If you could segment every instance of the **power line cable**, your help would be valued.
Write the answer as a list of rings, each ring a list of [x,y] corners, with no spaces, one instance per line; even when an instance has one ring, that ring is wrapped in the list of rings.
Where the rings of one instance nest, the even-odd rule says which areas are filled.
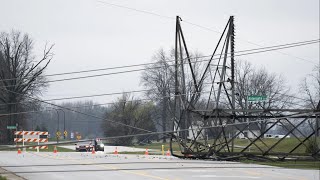
[[[303,58],[296,56],[294,56],[290,54],[284,52],[278,51],[276,52],[279,53],[283,55],[285,55],[301,60],[309,63],[316,64],[314,61]],[[217,33],[221,33],[220,32],[207,27],[202,26],[194,23],[183,20],[183,22],[184,22],[191,25],[204,29]],[[263,47],[263,46],[258,44],[251,41],[246,40],[241,38],[239,38],[239,39],[248,43],[259,47]]]
[[[70,108],[78,108],[91,107],[108,105],[120,103],[125,102],[130,102],[143,101],[147,101],[154,100],[151,98],[146,98],[144,99],[138,99],[122,101],[113,102],[98,104],[88,105],[72,107],[67,107]],[[33,111],[26,111],[22,112],[10,113],[0,114],[0,116],[7,116],[19,114],[24,114],[35,113],[49,111],[61,110],[59,109],[54,108],[50,109]],[[162,97],[158,97],[161,98],[168,97],[168,98],[172,97],[176,97],[188,95],[197,94],[201,94],[210,93],[210,91],[203,91],[205,92],[200,92],[184,94],[174,95],[170,95]],[[303,107],[305,106],[291,102],[284,101],[278,100],[280,102],[285,102],[288,104],[296,105],[297,106]],[[110,93],[107,95],[111,95],[118,94],[120,93]],[[142,91],[135,91],[137,92],[141,92],[146,91],[144,90]],[[221,102],[219,102],[223,104],[225,103]],[[287,95],[283,94],[281,95],[285,95],[285,96]],[[18,104],[20,103],[16,103],[14,104]],[[224,92],[221,93],[224,94]],[[128,93],[130,92],[125,92]],[[293,96],[288,96],[291,97]],[[216,89],[215,91],[217,91]],[[69,97],[68,99],[70,99]]]
[[[60,108],[66,110],[70,111],[83,115],[90,117],[96,118],[99,119],[105,119],[103,120],[107,121],[124,126],[135,129],[147,132],[153,132],[142,128],[140,128],[133,126],[129,125],[119,122],[110,120],[103,118],[90,114],[85,113],[69,108],[65,107],[52,103],[48,102],[35,98],[31,97],[31,96],[19,93],[9,90],[5,89],[0,87],[0,89],[2,89],[8,92],[15,93],[13,94],[23,95],[30,99],[37,101],[41,103],[43,103]]]
[[[116,4],[103,1],[96,1],[107,5],[109,5],[114,6],[120,8],[122,8],[138,12],[147,14],[156,16],[167,19],[174,20],[176,18],[163,15],[148,11],[144,10],[140,10],[140,9],[133,8],[126,6]],[[210,28],[190,22],[191,21],[182,20],[182,22],[184,22],[187,24],[204,29],[210,31],[220,34],[222,33],[220,32],[215,30],[211,28]],[[316,64],[318,64],[313,61],[309,60],[307,60],[307,59],[295,56],[292,55],[287,53],[282,52],[278,52],[278,53],[292,57],[309,63]],[[239,39],[244,41],[248,43],[259,47],[263,47],[263,46],[253,42],[249,41],[245,39],[239,38]]]
[[[38,101],[42,103],[44,103],[58,107],[64,109],[82,114],[88,116],[94,117],[100,119],[100,117],[96,117],[96,116],[84,113],[68,108],[64,107],[51,103],[46,102],[42,100],[38,99],[28,96],[27,97],[27,98]],[[134,127],[134,126],[127,125],[122,123],[116,122],[110,120],[106,120],[106,121],[110,121],[115,123],[117,124],[121,124],[125,126],[141,130],[145,131],[149,131],[144,129]],[[11,92],[12,93],[21,95],[21,93],[19,93],[9,90],[2,88],[0,88],[8,92]],[[264,52],[280,49],[286,48],[288,47],[284,47],[280,48],[268,50],[262,51]],[[245,53],[247,54],[242,54],[236,56],[248,55],[249,54],[253,54],[251,53]],[[298,46],[302,46],[300,45],[295,45],[293,46],[292,47]],[[258,52],[254,52],[252,53],[256,53]]]
[[[128,65],[111,67],[107,68],[103,68],[95,69],[84,70],[68,72],[58,73],[46,75],[43,75],[44,77],[57,76],[75,74],[84,73],[100,71],[110,70],[127,68],[141,66],[145,66],[149,65],[158,64],[158,62],[153,62],[155,63],[145,63]],[[264,49],[268,49],[273,48],[285,46],[295,45],[307,43],[315,43],[319,42],[320,39],[312,39],[314,40],[309,40],[296,42],[283,44],[271,46],[268,46],[259,48],[242,50],[235,52],[236,53],[240,53],[250,51],[255,51]],[[213,55],[208,55],[204,56],[190,57],[190,59],[194,59],[210,57]],[[0,82],[3,81],[8,81],[18,79],[20,78],[10,78],[8,79],[4,79],[0,80]],[[165,61],[168,62],[175,62],[175,60],[173,59],[169,59]],[[213,56],[219,56],[222,54],[216,54]],[[185,60],[189,58],[185,58],[181,60]],[[226,53],[229,54],[231,53]]]
[[[106,93],[100,94],[88,95],[80,96],[66,97],[62,98],[48,99],[42,101],[58,101],[62,100],[77,99],[84,98],[95,97],[104,96],[117,95],[125,93],[135,93],[151,91],[156,90],[156,88],[152,88],[154,89],[145,89],[129,91],[121,92]],[[291,95],[280,93],[277,94],[283,95],[289,97],[293,97],[293,98],[305,101],[309,101],[310,100],[306,99]],[[13,102],[15,103],[10,103],[0,104],[0,106],[3,106],[17,104],[25,103],[23,102]],[[211,82],[209,83],[203,83],[203,85],[210,85],[213,83]],[[212,82],[215,83],[217,82]]]
[[[135,99],[137,100],[122,101],[114,102],[104,103],[100,104],[88,105],[73,107],[69,107],[67,108],[77,109],[87,107],[102,106],[106,105],[110,105],[123,102],[129,103],[127,102],[147,101],[147,102],[151,100],[152,99]],[[0,117],[15,115],[22,114],[27,114],[38,113],[51,111],[62,110],[60,109],[45,109],[45,110],[27,111],[12,113],[10,113],[0,114]],[[103,122],[106,120],[104,119],[99,119],[95,120],[89,120],[91,121],[86,120],[80,121],[82,120],[72,120],[72,121],[89,122]],[[297,105],[302,107],[304,106],[294,103],[287,103],[290,104]],[[223,104],[225,103],[219,102]],[[204,111],[206,110],[202,110],[200,111]],[[250,110],[251,109],[247,110],[250,111]],[[213,110],[208,110],[211,111]],[[308,111],[307,109],[306,111]]]
[[[254,54],[272,51],[274,51],[282,49],[290,48],[318,43],[320,42],[319,40],[313,40],[309,41],[306,41],[302,43],[293,43],[282,45],[273,46],[262,48],[253,49],[240,51],[236,52],[235,53],[234,57],[238,57],[241,56]],[[104,76],[127,73],[133,72],[137,72],[150,69],[154,69],[166,67],[164,66],[156,66],[158,67],[153,67],[137,69],[122,71],[115,72],[109,73],[92,75],[69,78],[66,78],[54,80],[47,81],[48,83],[65,81],[81,79],[97,77]],[[201,60],[192,62],[191,63],[205,62],[210,60]],[[256,52],[252,52],[240,54],[235,54],[238,53],[246,52],[248,51],[254,51]],[[17,85],[10,85],[8,86],[1,86],[4,87],[14,87]],[[199,57],[194,57],[197,58],[201,58],[208,57],[210,56],[203,56]],[[14,79],[5,79],[1,81],[5,81],[12,80]],[[144,63],[147,64],[157,64],[155,63]],[[211,60],[214,60],[216,60],[220,58],[215,58]],[[78,71],[80,72],[72,72],[75,73],[84,72],[82,71]],[[174,66],[174,64],[170,65],[166,65],[169,66]],[[94,70],[87,70],[87,72],[92,71]],[[137,65],[132,65],[131,67],[135,66],[139,66]],[[188,62],[184,63],[182,64],[188,64]],[[116,69],[114,68],[107,68],[110,69]],[[262,50],[265,49],[267,50]],[[259,50],[261,51],[256,51]],[[118,68],[120,67],[115,67]]]
[[[104,140],[123,138],[133,137],[149,135],[164,134],[169,134],[176,133],[184,131],[194,130],[198,130],[199,128],[189,128],[187,129],[183,129],[172,131],[153,132],[138,134],[129,135],[117,136],[102,138],[99,139]],[[313,114],[316,115],[320,114],[320,112],[316,112],[312,113],[301,113],[290,115],[289,115],[282,117],[278,117],[266,119],[251,121],[249,123],[257,123],[266,121],[279,120],[287,118],[291,118],[303,116],[309,116]],[[205,126],[200,128],[204,129],[214,128],[223,127],[234,126],[239,125],[243,125],[243,124],[247,125],[248,123],[249,122],[237,122],[239,123],[227,124],[210,126]],[[94,139],[86,139],[88,140],[70,141],[57,143],[43,144],[44,145],[51,145],[68,144],[76,142],[85,142],[93,140]],[[11,149],[14,148],[18,148],[16,147],[11,147]],[[31,146],[35,146],[34,145],[30,145],[31,148]],[[0,149],[0,150],[4,150],[5,149]],[[25,146],[25,147],[29,147],[29,146]],[[9,148],[4,148],[7,149]]]
[[[69,97],[59,98],[43,100],[44,101],[54,101],[67,100],[74,99],[87,98],[91,97],[108,96],[119,95],[125,93],[134,93],[145,92],[149,91],[156,90],[155,88],[153,89],[147,89],[137,90],[122,92],[107,93],[99,94],[90,95],[78,96]],[[291,97],[297,99],[305,101],[310,101],[307,99],[305,99],[291,95],[280,93],[277,94],[283,95],[287,97]],[[26,102],[14,102],[16,103],[12,103],[0,104],[0,106],[12,105],[17,104],[23,104]],[[206,84],[210,85],[212,83],[204,83],[202,84]],[[104,103],[106,104],[101,104],[103,105],[110,104],[108,103]],[[208,93],[206,92],[198,92],[201,93]],[[172,97],[170,96],[164,96],[167,97]],[[162,98],[164,97],[160,97],[158,98]],[[299,104],[295,104],[293,105],[297,105]],[[151,100],[153,99],[148,99]],[[30,102],[29,100],[28,102]],[[299,106],[301,106],[300,104]]]
[[[70,108],[79,108],[86,107],[99,106],[113,104],[124,102],[130,102],[141,101],[152,100],[152,98],[148,98],[144,99],[141,99],[121,101],[106,103],[95,105],[90,105],[74,107],[67,107]],[[2,116],[18,114],[33,113],[47,111],[53,111],[56,109],[54,108],[55,109],[46,110],[32,111],[20,112],[12,113],[0,114],[0,117],[2,114]],[[159,98],[169,97],[173,97],[178,96],[176,97],[188,95],[190,94],[180,94],[178,95],[172,95],[161,97]],[[205,93],[209,93],[207,92],[198,92],[196,93],[189,93],[192,94],[196,94]],[[117,92],[118,93],[110,93],[107,95],[110,95],[121,94]],[[143,92],[147,90],[142,90],[140,91],[134,91],[137,92]],[[17,104],[22,104],[20,103],[14,103]],[[124,93],[128,93],[130,92],[126,92]],[[72,99],[70,98],[69,98],[67,99]],[[133,92],[132,90],[131,92]],[[77,96],[76,98],[78,98]],[[43,99],[42,101],[44,101]],[[47,102],[46,100],[45,102]]]
[[[128,135],[118,136],[99,138],[102,140],[116,139],[123,138],[133,137],[151,135],[164,134],[168,134],[166,135],[170,136],[175,133],[192,130],[197,130],[200,128],[196,127],[196,128],[191,127],[191,128],[177,130],[171,131],[151,132]],[[292,118],[304,116],[319,115],[320,115],[320,112],[314,112],[310,113],[301,113],[290,115],[289,115],[282,117],[277,117],[265,119],[263,119],[251,121],[249,123],[258,123],[266,121],[274,121],[283,119],[288,118]],[[229,124],[215,125],[211,126],[207,126],[201,127],[201,129],[218,128],[232,126],[243,125],[247,125],[248,123],[249,122],[239,122],[237,123]],[[84,140],[70,141],[55,143],[45,143],[41,145],[60,145],[73,143],[86,142],[94,140],[95,139],[86,139]],[[8,147],[4,148],[1,148],[0,151],[2,150],[6,150],[11,149],[22,148],[20,147]],[[35,145],[30,145],[28,146],[22,146],[25,147],[32,147]]]
[[[163,15],[148,11],[137,9],[126,6],[116,4],[107,2],[105,1],[97,1],[97,2],[108,5],[116,7],[130,10],[138,12],[147,14],[160,17],[163,18],[172,20],[176,20],[175,19],[174,17],[171,17]]]
[[[137,69],[133,70],[123,71],[111,73],[102,74],[86,76],[83,76],[71,78],[67,78],[55,80],[47,81],[50,82],[56,82],[63,81],[74,80],[88,78],[103,76],[113,75],[117,74],[121,74],[125,73],[134,72],[151,69],[156,69],[154,68],[140,68],[142,69]],[[294,45],[286,47],[277,48],[260,51],[253,52],[249,53],[239,54],[235,54],[234,57],[238,57],[241,56],[254,54],[266,52],[272,51],[289,48],[300,46],[308,45],[310,44],[319,43],[319,41],[315,42],[307,43],[304,44]],[[203,62],[208,61],[210,60],[200,60],[196,62]],[[219,59],[220,58],[215,58],[215,60]],[[157,68],[161,68],[161,66],[159,67],[155,67]],[[171,66],[175,66],[173,65],[168,65]],[[186,64],[188,63],[183,63]]]

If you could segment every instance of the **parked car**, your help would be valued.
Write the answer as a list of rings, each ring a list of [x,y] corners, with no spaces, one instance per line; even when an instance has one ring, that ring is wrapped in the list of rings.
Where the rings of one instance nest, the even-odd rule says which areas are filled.
[[[92,146],[91,142],[82,142],[75,144],[76,146],[76,151],[81,152],[88,152],[92,151],[93,146]]]
[[[76,146],[76,151],[81,152],[91,152],[93,149],[94,147],[95,151],[104,151],[104,145],[100,140],[99,142],[95,140],[92,142],[82,142],[75,144]]]

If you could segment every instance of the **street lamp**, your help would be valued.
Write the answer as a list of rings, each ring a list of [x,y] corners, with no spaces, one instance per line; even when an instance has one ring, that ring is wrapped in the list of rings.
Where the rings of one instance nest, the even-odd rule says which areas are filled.
[[[64,116],[63,115],[64,121],[64,129],[63,133],[66,131],[65,126],[65,111],[62,109],[58,109],[62,111]],[[64,140],[66,138],[65,134],[64,136]]]
[[[59,139],[57,135],[57,132],[60,132],[59,131],[59,114],[58,109],[53,108],[55,111],[56,109],[57,115],[57,128],[56,135],[57,139],[57,143],[59,143]]]

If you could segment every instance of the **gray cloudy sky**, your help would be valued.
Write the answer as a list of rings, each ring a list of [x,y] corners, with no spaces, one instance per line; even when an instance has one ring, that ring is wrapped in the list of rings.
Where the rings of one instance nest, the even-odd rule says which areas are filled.
[[[160,48],[169,49],[174,46],[175,23],[175,16],[180,15],[183,20],[209,28],[219,32],[222,31],[230,15],[235,15],[236,35],[236,51],[258,47],[251,43],[267,46],[314,39],[319,39],[319,0],[221,0],[217,1],[209,0],[151,0],[100,0],[105,2],[151,12],[172,18],[161,17],[114,6],[94,0],[1,0],[0,22],[0,31],[9,31],[13,29],[29,33],[35,42],[35,53],[40,55],[46,42],[50,44],[55,44],[53,51],[55,55],[47,70],[47,74],[127,65],[150,62],[151,56]],[[248,60],[258,67],[265,66],[268,70],[282,75],[295,91],[299,82],[309,73],[313,70],[315,65],[319,63],[319,44],[305,46],[288,49],[280,51],[290,55],[290,56],[275,52],[250,55],[235,60]],[[42,98],[47,99],[126,91],[142,89],[139,85],[140,72],[78,80],[52,83]],[[208,30],[182,22],[183,28],[189,49],[198,51],[205,55],[211,54],[220,35],[219,33]],[[101,97],[92,99],[101,103],[110,101],[112,97]],[[50,77],[50,80],[69,77],[70,76]],[[306,59],[301,60],[292,56]]]

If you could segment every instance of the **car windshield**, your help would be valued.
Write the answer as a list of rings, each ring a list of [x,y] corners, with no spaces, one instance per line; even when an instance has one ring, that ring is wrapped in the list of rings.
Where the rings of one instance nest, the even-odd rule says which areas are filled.
[[[91,142],[80,142],[75,144],[78,146],[80,146],[91,145]]]

